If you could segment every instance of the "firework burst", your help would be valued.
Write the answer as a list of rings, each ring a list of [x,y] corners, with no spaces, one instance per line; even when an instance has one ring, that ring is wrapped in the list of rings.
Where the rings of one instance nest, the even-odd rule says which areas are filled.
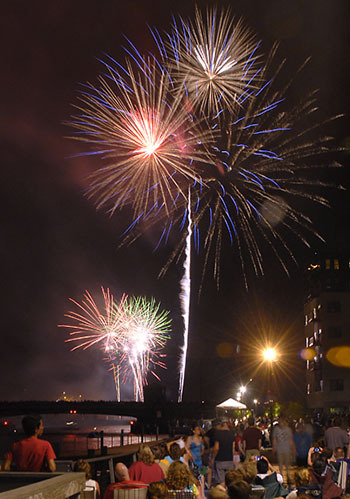
[[[271,248],[286,272],[285,256],[295,259],[287,243],[289,232],[308,245],[310,233],[320,238],[302,207],[305,199],[328,206],[327,200],[316,191],[324,185],[309,174],[310,168],[322,166],[321,155],[330,151],[328,144],[330,137],[321,135],[316,113],[315,93],[303,95],[296,107],[287,106],[288,86],[277,87],[276,82],[283,64],[275,68],[275,46],[264,65],[260,63],[257,51],[259,44],[239,20],[236,24],[228,11],[208,10],[204,16],[197,8],[194,21],[175,20],[169,34],[163,39],[156,29],[152,31],[162,57],[162,66],[151,55],[147,60],[135,50],[136,56],[129,52],[137,71],[128,60],[125,69],[113,60],[105,64],[109,74],[99,78],[99,86],[87,85],[81,96],[80,115],[70,124],[78,130],[77,139],[90,143],[94,153],[103,157],[105,165],[91,176],[88,193],[99,208],[105,208],[111,213],[127,205],[133,206],[134,219],[124,234],[123,244],[131,244],[140,234],[140,222],[147,220],[149,226],[162,225],[157,248],[162,243],[166,244],[171,230],[178,226],[182,234],[161,274],[191,246],[188,237],[190,232],[196,252],[204,251],[203,275],[212,261],[214,276],[219,284],[222,247],[228,242],[236,246],[246,282],[246,265],[251,264],[256,274],[264,274],[261,241]],[[159,363],[159,342],[167,336],[166,318],[163,329],[152,325],[154,305],[142,299],[131,299],[119,308],[123,323],[118,344],[124,376],[131,374],[134,380],[136,397],[143,401],[143,387],[152,364]],[[80,324],[80,341],[90,328],[89,320]],[[179,396],[182,397],[185,361],[182,356]],[[76,348],[90,346],[99,340],[92,335]],[[186,310],[184,352],[187,345],[188,306]],[[188,290],[190,273],[186,266],[185,282]],[[183,231],[187,218],[190,224],[188,234]],[[186,265],[190,255],[187,250]]]
[[[165,363],[161,360],[164,356],[162,352],[169,337],[170,329],[169,311],[160,311],[160,304],[157,304],[154,299],[148,300],[143,297],[131,297],[123,302],[122,309],[124,320],[124,342],[122,350],[121,361],[125,378],[132,376],[135,384],[135,393],[138,400],[144,401],[143,388],[147,381],[147,375],[149,371],[158,378],[154,370],[155,365],[165,368]]]
[[[91,176],[87,194],[94,200],[98,208],[104,208],[112,214],[115,210],[129,204],[133,206],[135,217],[145,217],[163,206],[167,212],[178,197],[186,197],[187,184],[194,179],[192,162],[208,162],[207,147],[212,134],[210,130],[201,131],[191,118],[183,104],[182,94],[173,94],[171,77],[154,59],[146,60],[142,59],[137,65],[137,70],[133,69],[131,64],[127,59],[125,71],[115,62],[105,63],[109,74],[100,77],[98,86],[86,85],[80,96],[82,106],[76,106],[81,113],[69,124],[79,132],[72,138],[90,143],[92,151],[84,154],[100,155],[106,166],[97,169]]]
[[[71,351],[81,348],[85,350],[96,345],[100,345],[106,351],[113,350],[117,348],[121,341],[121,336],[123,332],[122,325],[122,315],[116,312],[113,295],[110,293],[109,289],[105,290],[101,287],[103,299],[103,307],[99,307],[89,292],[85,291],[84,297],[81,303],[79,303],[73,299],[69,299],[77,308],[81,312],[72,311],[64,315],[75,323],[68,325],[64,324],[57,326],[70,329],[70,338],[65,341],[70,342],[77,342]],[[127,296],[123,295],[121,302],[124,303]]]
[[[163,58],[176,82],[177,87],[185,90],[194,109],[199,109],[202,113],[212,115],[216,114],[223,109],[234,111],[243,95],[247,95],[251,89],[257,86],[254,80],[258,79],[261,68],[257,67],[257,56],[256,52],[259,45],[253,35],[243,24],[241,20],[235,22],[231,15],[229,10],[219,12],[215,9],[208,9],[204,15],[197,7],[194,22],[181,19],[177,22],[174,18],[172,30],[165,38],[163,42],[158,32],[154,29],[153,34]]]
[[[194,184],[191,191],[191,207],[194,243],[198,252],[204,247],[204,271],[209,261],[213,261],[213,274],[219,284],[221,254],[224,240],[229,240],[230,244],[236,246],[245,279],[247,263],[251,263],[257,276],[264,273],[260,239],[268,244],[288,274],[285,257],[295,260],[287,242],[286,233],[291,233],[309,247],[309,236],[321,237],[315,229],[310,218],[299,208],[301,199],[328,206],[328,200],[318,193],[325,184],[310,175],[310,168],[322,166],[322,155],[329,152],[328,143],[332,138],[320,134],[315,92],[303,97],[296,107],[287,106],[286,97],[289,85],[276,91],[275,83],[283,64],[269,76],[270,64],[267,64],[263,75],[265,83],[235,115],[230,115],[218,125],[217,143],[215,147],[216,163],[198,168],[196,176],[202,180]],[[186,235],[184,234],[161,273],[166,271],[170,262],[177,258],[186,246]],[[189,211],[184,203],[172,226],[182,225],[183,213]],[[270,55],[270,62],[274,61],[275,47]]]
[[[85,349],[98,345],[106,355],[105,359],[111,366],[114,376],[118,399],[120,400],[120,376],[124,381],[128,378],[132,378],[134,382],[136,400],[143,400],[143,387],[147,382],[147,374],[150,372],[159,379],[154,370],[155,366],[166,367],[162,360],[165,356],[163,351],[170,332],[170,325],[169,312],[160,309],[160,304],[156,303],[154,299],[148,300],[142,297],[128,297],[124,294],[119,303],[115,302],[113,296],[107,288],[106,292],[102,286],[103,307],[99,307],[87,290],[81,304],[71,298],[70,300],[81,312],[70,311],[64,316],[74,321],[69,325],[58,325],[70,330],[70,337],[65,342],[79,342],[70,350]]]

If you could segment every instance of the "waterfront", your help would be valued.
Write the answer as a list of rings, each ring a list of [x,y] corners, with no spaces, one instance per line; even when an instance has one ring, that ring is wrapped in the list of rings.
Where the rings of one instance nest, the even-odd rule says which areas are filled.
[[[52,445],[58,457],[91,456],[101,451],[101,445],[108,448],[118,447],[121,445],[127,445],[136,444],[141,442],[141,436],[130,432],[132,424],[136,422],[136,418],[131,417],[107,415],[73,414],[46,414],[42,416],[44,425],[44,433],[43,438],[49,440]],[[2,454],[7,450],[12,442],[20,437],[22,433],[21,422],[22,416],[13,416],[6,419],[9,431],[1,435],[1,450]],[[148,441],[155,440],[155,434],[143,436],[144,442]],[[101,432],[103,432],[103,441],[101,441]]]

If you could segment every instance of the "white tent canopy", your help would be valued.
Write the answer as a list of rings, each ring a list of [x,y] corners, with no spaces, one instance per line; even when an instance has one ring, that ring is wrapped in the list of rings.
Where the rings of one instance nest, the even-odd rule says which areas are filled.
[[[244,404],[232,398],[229,398],[215,407],[225,409],[247,409],[247,406]]]

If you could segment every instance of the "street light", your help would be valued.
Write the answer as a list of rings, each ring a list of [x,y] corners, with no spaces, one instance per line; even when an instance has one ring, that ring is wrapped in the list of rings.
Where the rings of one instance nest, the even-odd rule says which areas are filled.
[[[278,360],[278,356],[277,351],[274,347],[268,347],[263,350],[262,354],[264,362],[268,363],[268,365],[270,369],[270,383],[271,381],[271,377],[273,374],[273,364]],[[271,398],[271,391],[272,390],[268,389],[268,393],[270,393],[270,398],[269,402],[270,410],[271,432],[272,431],[273,423],[273,401]]]
[[[275,348],[269,347],[263,350],[263,357],[265,361],[269,362],[273,362],[277,361],[277,352]]]

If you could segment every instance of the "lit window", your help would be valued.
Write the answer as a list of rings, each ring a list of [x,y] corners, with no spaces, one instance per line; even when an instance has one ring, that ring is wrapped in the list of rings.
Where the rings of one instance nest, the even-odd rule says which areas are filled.
[[[309,337],[309,347],[313,346],[314,342],[314,340],[312,336],[310,339]]]
[[[310,384],[307,384],[307,394],[309,395],[311,393]]]
[[[339,259],[334,259],[334,270],[339,270],[340,268],[339,263]]]
[[[323,392],[324,385],[323,380],[320,380],[320,390]]]
[[[311,361],[307,360],[306,365],[306,366],[309,371],[310,367],[310,362]]]
[[[325,266],[326,270],[330,270],[331,266],[331,261],[330,259],[326,259],[325,262]]]
[[[308,347],[308,338],[306,337],[305,339],[306,347]]]
[[[308,323],[308,317],[309,316],[305,315],[305,327]]]
[[[316,309],[314,306],[313,311],[313,318],[316,319],[317,315]]]

